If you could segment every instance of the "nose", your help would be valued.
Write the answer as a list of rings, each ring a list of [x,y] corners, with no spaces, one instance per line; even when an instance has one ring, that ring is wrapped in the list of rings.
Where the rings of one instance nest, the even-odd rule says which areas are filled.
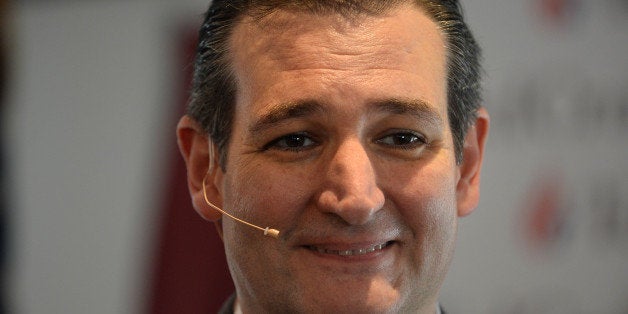
[[[318,200],[318,204],[322,211],[335,214],[351,225],[363,225],[370,221],[378,210],[384,206],[384,194],[377,184],[375,168],[362,143],[356,141],[347,141],[341,144],[330,159],[325,168],[323,188]]]

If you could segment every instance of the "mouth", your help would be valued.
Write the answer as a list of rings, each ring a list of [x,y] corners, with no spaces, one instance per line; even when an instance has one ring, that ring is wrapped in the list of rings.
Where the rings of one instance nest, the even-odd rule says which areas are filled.
[[[389,246],[393,243],[393,241],[389,241],[384,243],[374,245],[362,248],[342,250],[331,249],[329,248],[320,247],[313,245],[306,246],[307,249],[323,254],[342,256],[358,256],[367,254],[383,250]]]

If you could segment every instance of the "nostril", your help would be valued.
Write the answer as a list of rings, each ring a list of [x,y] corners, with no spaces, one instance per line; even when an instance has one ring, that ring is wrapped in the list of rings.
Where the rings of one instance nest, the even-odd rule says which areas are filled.
[[[342,218],[343,220],[352,225],[362,225],[368,223],[373,217],[378,210],[382,208],[383,202],[378,202],[367,197],[361,197],[352,195],[343,198],[333,206],[331,208],[331,212]]]
[[[333,191],[327,190],[322,192],[318,198],[318,205],[323,211],[330,212],[335,212],[337,209],[339,203],[340,203],[337,196]]]

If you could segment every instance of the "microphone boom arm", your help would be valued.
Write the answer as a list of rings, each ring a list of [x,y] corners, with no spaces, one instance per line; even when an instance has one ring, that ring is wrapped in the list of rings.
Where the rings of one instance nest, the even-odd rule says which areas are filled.
[[[203,190],[203,194],[205,201],[209,206],[223,214],[236,221],[256,229],[263,231],[264,236],[268,236],[273,238],[278,239],[280,231],[269,227],[263,228],[238,218],[228,213],[212,203],[208,199],[206,191],[206,185],[205,180],[206,182],[207,174],[203,179],[202,186]]]

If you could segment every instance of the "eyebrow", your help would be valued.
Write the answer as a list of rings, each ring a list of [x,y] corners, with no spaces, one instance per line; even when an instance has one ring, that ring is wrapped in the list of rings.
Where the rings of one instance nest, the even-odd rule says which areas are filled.
[[[304,101],[285,103],[274,106],[271,110],[263,115],[258,119],[249,127],[249,131],[252,133],[260,132],[268,129],[285,120],[307,116],[319,112],[323,111],[322,107],[318,102],[311,100],[306,100]]]
[[[428,102],[421,99],[409,99],[391,98],[388,99],[372,101],[371,103],[376,112],[380,112],[391,113],[397,115],[409,115],[414,117],[419,120],[423,121],[441,129],[444,123],[443,119],[435,107]]]
[[[393,114],[398,115],[410,115],[435,127],[439,128],[443,126],[443,120],[440,115],[432,105],[425,101],[420,99],[410,99],[390,98],[388,99],[369,101],[369,105],[371,106],[373,111]],[[324,111],[323,106],[318,102],[314,100],[304,100],[304,101],[284,103],[275,106],[250,125],[249,130],[253,134],[267,130],[286,120],[303,117]]]

